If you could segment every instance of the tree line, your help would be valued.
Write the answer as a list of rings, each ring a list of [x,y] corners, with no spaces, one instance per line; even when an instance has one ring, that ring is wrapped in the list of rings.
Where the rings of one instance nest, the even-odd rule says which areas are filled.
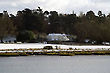
[[[84,42],[85,39],[90,39],[92,41],[97,41],[98,43],[105,42],[110,42],[110,14],[106,15],[101,12],[103,11],[98,11],[98,12],[96,15],[93,11],[89,11],[86,13],[80,12],[79,16],[78,14],[77,16],[76,13],[67,14],[63,14],[59,13],[56,11],[44,11],[39,7],[36,9],[30,10],[32,9],[27,8],[21,11],[18,11],[16,15],[10,14],[9,15],[7,11],[3,11],[3,13],[0,13],[0,40],[1,40],[8,35],[16,35],[18,41],[25,41],[26,38],[35,39],[36,36],[37,38],[44,37],[40,34],[57,33],[63,33],[71,35],[73,35],[77,36],[77,42]],[[28,35],[32,35],[30,37],[26,36]],[[27,42],[29,42],[28,40]],[[26,37],[23,37],[24,36]]]

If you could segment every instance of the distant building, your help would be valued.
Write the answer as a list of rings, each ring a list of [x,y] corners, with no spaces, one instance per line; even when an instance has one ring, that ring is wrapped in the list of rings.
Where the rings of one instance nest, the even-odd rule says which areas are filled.
[[[47,39],[49,41],[69,41],[69,38],[67,38],[66,34],[59,34],[51,33],[53,34],[48,34]]]
[[[3,42],[7,42],[7,43],[11,42],[15,42],[16,41],[16,37],[12,36],[8,36],[3,38]]]

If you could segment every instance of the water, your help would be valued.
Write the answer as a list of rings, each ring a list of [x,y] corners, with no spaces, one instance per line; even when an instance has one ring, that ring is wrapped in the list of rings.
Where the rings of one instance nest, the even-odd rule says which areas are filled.
[[[110,56],[22,56],[20,57],[0,57],[0,73],[110,73]]]

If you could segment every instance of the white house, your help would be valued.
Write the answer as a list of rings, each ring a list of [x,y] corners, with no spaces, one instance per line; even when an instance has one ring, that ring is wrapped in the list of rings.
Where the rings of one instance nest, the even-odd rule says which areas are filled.
[[[49,41],[69,41],[69,38],[67,38],[66,34],[59,34],[51,33],[53,34],[48,34],[47,39]]]

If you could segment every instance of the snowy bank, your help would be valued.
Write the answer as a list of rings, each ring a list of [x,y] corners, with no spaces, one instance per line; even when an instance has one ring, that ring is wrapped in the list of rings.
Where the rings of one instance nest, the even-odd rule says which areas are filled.
[[[53,44],[49,44],[35,43],[24,43],[20,44],[0,44],[0,49],[25,49],[34,48],[38,49],[39,48],[43,48],[45,46],[53,46],[51,47],[56,48],[57,45],[58,48],[65,49],[70,49],[68,48],[77,49],[110,49],[110,46],[98,46],[94,45],[96,46],[92,45],[91,46],[89,45],[78,46],[72,45],[67,45]]]

